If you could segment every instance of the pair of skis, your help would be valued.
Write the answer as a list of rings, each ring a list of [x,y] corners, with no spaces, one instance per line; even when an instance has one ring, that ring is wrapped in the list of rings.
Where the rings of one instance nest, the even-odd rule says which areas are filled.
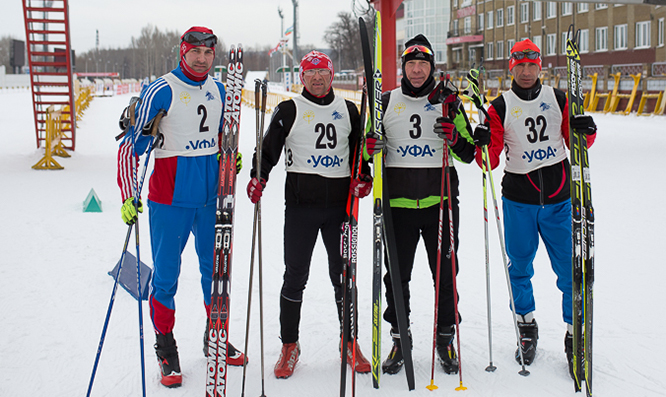
[[[223,130],[220,142],[221,152],[215,230],[215,243],[214,266],[209,321],[208,352],[206,386],[206,397],[226,396],[227,364],[227,353],[229,329],[229,317],[231,282],[231,273],[236,182],[236,169],[240,124],[241,100],[243,84],[243,51],[240,43],[237,48],[232,45],[230,49],[227,76]]]
[[[414,371],[412,359],[412,349],[408,323],[400,277],[399,265],[397,261],[397,252],[393,226],[387,185],[383,183],[384,159],[382,153],[376,153],[373,158],[373,244],[372,333],[372,365],[373,387],[379,389],[381,354],[381,286],[382,264],[382,242],[386,249],[389,272],[392,282],[401,346],[409,391],[415,389]],[[378,11],[375,15],[374,40],[374,52],[372,52],[368,32],[363,18],[359,18],[359,23],[366,81],[368,102],[371,116],[372,131],[383,140],[382,120],[383,116],[382,100],[381,43],[381,20],[380,15]]]
[[[592,330],[594,267],[594,210],[592,204],[590,173],[586,134],[577,132],[570,126],[571,197],[572,213],[572,249],[573,303],[573,371],[575,392],[581,392],[584,383],[588,397],[592,395]],[[582,70],[578,44],[581,30],[575,31],[572,24],[568,32],[566,45],[569,111],[572,116],[584,114],[584,96],[582,84]]]

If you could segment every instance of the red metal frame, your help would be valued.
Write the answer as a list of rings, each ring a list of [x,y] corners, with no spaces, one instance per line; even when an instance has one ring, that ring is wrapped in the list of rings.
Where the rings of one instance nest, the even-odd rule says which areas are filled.
[[[388,91],[397,87],[397,64],[396,41],[396,12],[403,0],[371,0],[371,2],[381,14],[382,34],[382,81],[383,89]]]
[[[63,120],[63,128],[64,134],[61,139],[66,149],[75,150],[75,139],[76,121],[71,44],[69,29],[68,0],[54,0],[49,7],[44,0],[22,0],[26,37],[26,42],[32,94],[37,148],[45,141],[46,109],[52,105],[61,107],[63,114],[69,114],[69,120]],[[64,106],[69,106],[69,111],[64,111]],[[51,39],[54,35],[59,39]]]

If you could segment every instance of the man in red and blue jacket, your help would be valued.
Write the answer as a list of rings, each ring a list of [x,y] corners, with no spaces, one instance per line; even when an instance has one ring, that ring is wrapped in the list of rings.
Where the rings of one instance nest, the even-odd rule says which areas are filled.
[[[535,303],[531,279],[534,273],[534,259],[538,248],[540,235],[546,247],[552,267],[557,276],[557,286],[562,293],[562,305],[563,319],[567,326],[565,349],[571,367],[572,299],[572,272],[571,268],[572,246],[570,186],[570,165],[565,146],[569,148],[569,127],[586,134],[588,146],[592,145],[596,136],[596,125],[590,116],[584,115],[570,117],[566,94],[558,89],[542,85],[538,77],[541,67],[541,54],[539,48],[527,38],[515,44],[511,51],[509,66],[513,79],[511,89],[494,100],[488,110],[490,134],[489,156],[492,169],[498,165],[500,153],[504,150],[506,157],[502,186],[506,252],[510,260],[509,272],[521,340],[522,356],[527,366],[535,359],[538,334],[538,327],[534,317]],[[515,357],[520,364],[521,360],[520,350],[516,350]],[[477,161],[481,165],[481,151],[476,153]]]
[[[175,320],[175,300],[181,264],[181,256],[191,232],[194,236],[195,247],[198,255],[204,304],[209,314],[214,256],[214,244],[218,175],[219,134],[222,130],[225,92],[223,84],[208,75],[214,59],[217,38],[209,28],[193,27],[181,36],[179,66],[150,84],[142,93],[135,114],[136,123],[121,143],[118,152],[118,170],[117,179],[123,203],[121,211],[123,220],[132,225],[138,217],[133,202],[133,169],[138,169],[139,157],[147,151],[152,138],[140,134],[144,127],[162,110],[167,112],[159,124],[159,133],[163,139],[154,150],[155,158],[154,169],[150,177],[148,200],[151,246],[154,265],[149,302],[151,316],[157,340],[155,347],[162,375],[161,383],[168,387],[179,387],[182,381],[176,343],[173,336]],[[229,343],[227,363],[231,365],[243,365],[244,355]],[[142,206],[139,200],[138,212],[142,212]]]

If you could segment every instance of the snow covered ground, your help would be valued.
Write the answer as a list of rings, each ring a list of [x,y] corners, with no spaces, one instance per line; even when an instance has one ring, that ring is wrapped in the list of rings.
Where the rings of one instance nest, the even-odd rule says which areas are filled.
[[[44,152],[36,149],[30,95],[28,90],[1,90],[0,95],[0,205],[0,396],[62,396],[85,395],[113,283],[107,273],[119,261],[127,228],[119,218],[120,198],[116,182],[117,119],[130,96],[95,98],[79,125],[76,150],[69,159],[57,159],[66,168],[61,171],[38,171],[31,169]],[[662,369],[666,355],[663,281],[666,274],[661,248],[665,235],[663,159],[666,138],[665,117],[596,115],[600,135],[590,153],[596,221],[595,345],[595,394],[599,396],[664,396],[666,387]],[[515,338],[495,224],[490,222],[493,360],[498,369],[493,374],[483,371],[489,361],[486,310],[481,173],[476,165],[457,165],[461,183],[460,273],[459,278],[463,382],[469,390],[456,392],[459,376],[447,376],[437,367],[434,380],[440,389],[431,393],[424,387],[430,383],[432,333],[433,289],[422,246],[419,250],[412,284],[414,352],[416,390],[408,394],[404,373],[381,377],[381,388],[374,391],[370,375],[357,376],[357,396],[575,396],[563,352],[564,325],[561,320],[559,296],[544,248],[537,255],[535,285],[540,333],[539,354],[529,377],[521,377],[513,357]],[[335,396],[339,395],[338,327],[333,294],[326,272],[326,254],[321,243],[315,248],[309,285],[305,292],[301,330],[302,357],[292,378],[278,381],[271,372],[279,354],[278,297],[282,279],[283,167],[275,167],[263,199],[265,344],[265,390],[267,396]],[[147,305],[143,305],[148,396],[190,396],[204,393],[206,368],[202,350],[205,316],[194,249],[191,243],[185,251],[177,301],[176,335],[184,379],[182,388],[170,390],[161,386],[152,345],[154,341]],[[93,396],[140,396],[141,382],[137,301],[119,288],[93,390]],[[244,344],[253,207],[244,194],[255,137],[254,109],[244,108],[240,143],[246,164],[239,177],[233,270],[231,340],[238,348]],[[362,200],[358,279],[361,347],[369,359],[371,352],[371,227],[371,199]],[[261,365],[259,345],[258,282],[254,279],[246,396],[261,395]],[[82,213],[82,202],[93,187],[103,202],[103,213]],[[141,258],[151,267],[147,215],[141,215]],[[242,368],[229,368],[228,396],[240,395]],[[383,323],[382,359],[391,348],[387,324]],[[502,172],[494,172],[498,192]]]

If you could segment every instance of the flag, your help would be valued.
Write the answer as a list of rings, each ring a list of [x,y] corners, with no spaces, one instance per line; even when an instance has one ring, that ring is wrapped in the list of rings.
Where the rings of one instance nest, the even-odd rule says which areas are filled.
[[[293,25],[287,29],[284,34],[284,36],[288,36],[289,34],[293,33]]]
[[[288,39],[281,39],[275,47],[269,50],[269,55],[270,57],[273,53],[278,51],[285,46],[288,41]]]

